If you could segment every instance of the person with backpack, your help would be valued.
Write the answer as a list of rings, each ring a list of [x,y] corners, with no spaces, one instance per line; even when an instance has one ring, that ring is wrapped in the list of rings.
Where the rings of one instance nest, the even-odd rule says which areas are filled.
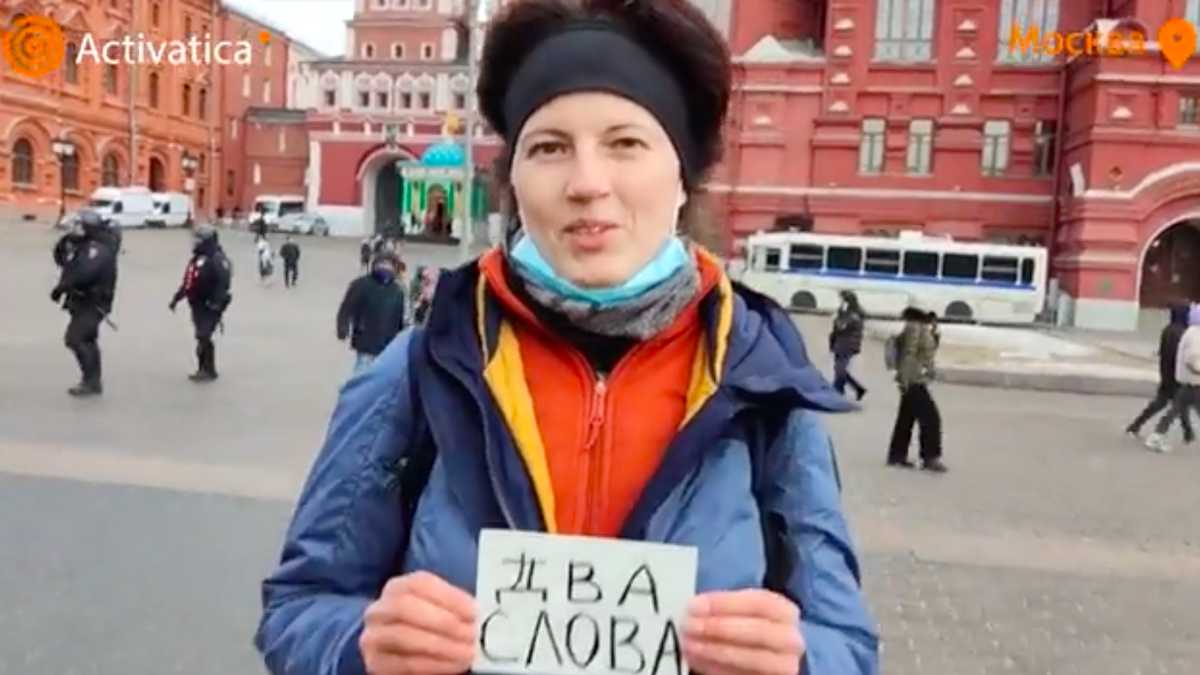
[[[676,234],[697,224],[691,206],[718,157],[731,87],[730,53],[720,34],[691,2],[580,3],[575,0],[524,0],[506,5],[488,26],[477,89],[484,117],[506,144],[500,160],[521,228],[511,247],[497,248],[439,277],[426,325],[406,331],[342,389],[322,447],[295,508],[277,568],[265,579],[256,645],[270,673],[467,673],[481,652],[476,591],[479,535],[486,528],[687,546],[696,550],[696,584],[674,653],[705,675],[877,675],[879,638],[861,586],[860,567],[842,506],[835,454],[823,415],[856,408],[830,386],[808,357],[803,338],[782,306],[762,294],[730,282],[716,256]]]
[[[1170,321],[1164,328],[1160,337],[1159,357],[1160,363],[1160,383],[1156,394],[1146,407],[1126,428],[1126,434],[1139,439],[1142,427],[1152,418],[1172,405],[1179,391],[1179,382],[1177,378],[1177,358],[1181,340],[1188,328],[1189,312],[1190,306],[1186,303],[1173,303],[1169,309]],[[1184,442],[1189,444],[1194,438],[1194,432],[1190,420],[1190,414],[1182,414],[1181,419]],[[1156,438],[1153,445],[1166,444]]]
[[[840,295],[843,301],[837,312],[829,339],[830,349],[835,358],[833,388],[844,395],[848,383],[856,392],[856,400],[861,401],[868,391],[853,375],[849,369],[851,361],[861,352],[864,333],[865,314],[862,309],[857,296],[853,291],[843,290]]]
[[[929,389],[929,384],[936,378],[936,354],[941,342],[936,315],[912,304],[902,314],[905,324],[901,332],[891,340],[888,349],[894,362],[901,398],[887,457],[887,466],[913,469],[914,465],[908,458],[914,425],[920,424],[920,445],[921,469],[936,473],[944,473],[948,470],[942,459],[942,420],[939,409]]]
[[[218,233],[211,225],[198,225],[193,232],[193,255],[185,269],[182,282],[168,306],[173,313],[180,301],[186,299],[190,307],[196,343],[197,371],[189,376],[190,381],[201,383],[214,381],[219,377],[215,362],[215,345],[212,338],[232,300],[230,290],[232,278],[232,266],[219,242]]]

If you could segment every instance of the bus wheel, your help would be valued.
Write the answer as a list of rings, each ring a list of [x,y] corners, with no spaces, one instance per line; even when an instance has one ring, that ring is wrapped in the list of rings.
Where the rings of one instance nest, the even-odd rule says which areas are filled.
[[[791,300],[791,308],[798,310],[813,310],[817,309],[817,302],[815,297],[812,293],[805,291],[794,293]]]
[[[973,322],[973,312],[970,305],[962,301],[956,301],[949,304],[945,313],[946,318],[952,320],[966,322]]]

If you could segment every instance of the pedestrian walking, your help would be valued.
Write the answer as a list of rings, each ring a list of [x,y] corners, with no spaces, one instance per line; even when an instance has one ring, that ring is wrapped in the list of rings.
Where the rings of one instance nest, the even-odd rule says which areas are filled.
[[[356,355],[354,372],[358,373],[369,366],[403,328],[405,324],[405,304],[404,289],[397,281],[401,262],[395,254],[389,251],[382,251],[374,260],[371,273],[360,277],[352,282],[347,289],[337,314],[337,338],[343,341],[349,338]]]
[[[50,293],[51,300],[68,312],[70,319],[64,337],[64,344],[74,355],[81,371],[81,381],[67,391],[74,397],[98,396],[103,393],[101,351],[99,345],[100,324],[107,319],[113,308],[118,272],[118,241],[104,219],[94,211],[84,210],[72,230],[56,243],[54,257],[61,270],[60,279]]]
[[[291,235],[286,237],[284,245],[280,248],[280,256],[284,263],[284,275],[285,287],[291,287],[295,286],[298,276],[298,265],[301,254],[301,249],[294,241]]]
[[[1170,452],[1170,447],[1166,439],[1170,427],[1177,418],[1185,422],[1185,444],[1190,444],[1195,440],[1190,428],[1190,415],[1194,409],[1200,415],[1200,305],[1192,304],[1189,309],[1188,327],[1180,340],[1176,361],[1175,376],[1179,386],[1170,411],[1160,419],[1153,434],[1147,439],[1146,445],[1149,449],[1162,453]]]
[[[268,239],[265,236],[257,240],[256,251],[260,282],[261,285],[269,287],[274,268],[274,254],[272,248]]]
[[[721,35],[692,2],[524,0],[507,4],[488,25],[477,88],[485,120],[506,142],[498,165],[523,229],[510,249],[497,249],[440,276],[427,325],[403,332],[368,370],[343,387],[325,442],[297,504],[278,567],[264,583],[262,620],[255,640],[271,673],[466,673],[481,651],[475,593],[479,532],[493,528],[685,545],[696,550],[696,594],[674,655],[704,675],[875,675],[879,667],[877,630],[860,586],[859,564],[840,503],[836,461],[822,413],[852,410],[807,358],[802,337],[783,308],[762,295],[731,283],[716,256],[676,236],[695,224],[689,208],[717,160],[731,88],[731,58]]]
[[[948,470],[942,459],[943,452],[942,421],[940,411],[928,387],[936,377],[936,354],[940,344],[936,315],[917,306],[910,306],[903,312],[904,328],[897,338],[897,369],[896,380],[902,394],[886,461],[889,466],[913,468],[913,464],[908,458],[914,425],[920,424],[919,444],[922,469],[942,474]]]
[[[231,286],[232,276],[232,265],[220,244],[217,231],[211,225],[200,225],[194,230],[192,256],[185,268],[182,282],[167,307],[174,313],[179,302],[186,299],[190,307],[196,345],[197,371],[189,375],[189,379],[196,383],[210,382],[219,378],[216,366],[216,353],[213,335],[222,323],[222,316],[232,302]]]
[[[1177,358],[1181,340],[1188,327],[1190,306],[1186,303],[1175,303],[1170,306],[1169,312],[1170,320],[1161,333],[1159,350],[1160,370],[1160,383],[1156,394],[1146,407],[1126,428],[1126,433],[1140,440],[1141,428],[1156,415],[1172,406],[1179,390],[1179,383],[1177,377]],[[1184,442],[1189,444],[1194,437],[1189,415],[1181,415]]]
[[[868,391],[854,376],[850,371],[850,363],[861,352],[864,334],[865,314],[862,309],[857,296],[853,291],[845,290],[841,292],[842,303],[836,314],[829,340],[830,348],[835,360],[833,385],[839,394],[845,394],[845,388],[848,384],[856,391],[856,400],[861,401]]]

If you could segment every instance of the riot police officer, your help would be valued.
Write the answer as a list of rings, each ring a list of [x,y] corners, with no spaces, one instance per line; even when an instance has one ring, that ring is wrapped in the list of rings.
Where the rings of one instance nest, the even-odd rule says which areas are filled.
[[[107,319],[112,310],[117,279],[117,241],[104,219],[94,211],[83,211],[72,230],[55,245],[54,260],[62,268],[60,280],[49,295],[54,303],[61,302],[71,318],[64,336],[64,343],[75,355],[81,371],[81,382],[67,391],[76,398],[102,394],[101,354],[98,343],[100,323]]]
[[[215,347],[212,337],[232,299],[230,288],[233,267],[219,243],[217,232],[211,225],[198,225],[194,231],[193,256],[186,267],[182,283],[168,306],[173,313],[177,305],[184,297],[188,300],[197,343],[196,352],[198,363],[197,372],[188,376],[194,382],[207,382],[217,379],[218,375],[215,364]]]

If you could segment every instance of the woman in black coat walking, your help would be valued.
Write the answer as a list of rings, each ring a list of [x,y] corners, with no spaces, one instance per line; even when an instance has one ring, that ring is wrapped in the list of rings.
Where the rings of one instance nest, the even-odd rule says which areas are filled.
[[[861,352],[864,332],[864,313],[854,292],[845,289],[840,293],[843,301],[836,315],[830,337],[830,347],[835,359],[833,387],[844,396],[847,383],[855,390],[857,400],[861,400],[868,391],[849,371],[850,362]]]

